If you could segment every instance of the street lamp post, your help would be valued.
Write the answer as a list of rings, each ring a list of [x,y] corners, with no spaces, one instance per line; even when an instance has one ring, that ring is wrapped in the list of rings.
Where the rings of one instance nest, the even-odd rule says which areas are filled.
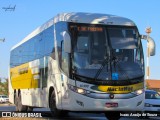
[[[145,79],[149,79],[150,73],[149,62],[150,58],[150,54],[149,43],[149,39],[148,41],[149,37],[149,36],[152,31],[151,27],[147,27],[145,31],[147,34],[147,61],[146,59],[147,63],[147,67],[146,70],[147,74],[147,78]]]

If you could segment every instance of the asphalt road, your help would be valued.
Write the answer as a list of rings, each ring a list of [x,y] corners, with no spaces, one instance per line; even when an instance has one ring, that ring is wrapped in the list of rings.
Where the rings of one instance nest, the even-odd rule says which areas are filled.
[[[53,118],[49,110],[50,109],[41,108],[37,108],[32,110],[37,113],[41,113],[37,115],[41,116],[33,119],[36,120],[42,119],[47,120],[67,120],[65,119],[70,120],[107,120],[104,114],[102,113],[100,114],[96,113],[98,114],[88,113],[76,113],[70,112],[68,116],[62,119],[61,117],[61,119],[55,118]],[[2,116],[2,112],[12,112],[12,116],[15,111],[15,106],[13,105],[2,104],[4,105],[0,105],[0,112]],[[143,118],[135,117],[131,116],[133,117],[129,116],[131,117],[121,117],[120,120],[143,120],[141,119],[146,120]],[[160,118],[160,117],[149,117],[149,119],[154,120],[159,120]],[[30,118],[25,118],[25,120],[28,119],[32,119]],[[14,117],[17,119],[17,117],[15,116]],[[23,114],[27,114],[29,113],[25,113]],[[7,118],[10,119],[12,118]],[[15,112],[14,116],[15,114],[16,114]],[[19,119],[21,119],[20,117]]]

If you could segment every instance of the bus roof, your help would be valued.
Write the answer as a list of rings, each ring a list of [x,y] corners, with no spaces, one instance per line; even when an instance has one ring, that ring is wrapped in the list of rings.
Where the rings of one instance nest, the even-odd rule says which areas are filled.
[[[63,13],[59,14],[55,17],[54,18],[54,23],[61,21],[71,22],[84,23],[97,24],[101,24],[116,25],[122,25],[135,26],[134,22],[127,18],[117,16],[108,14],[91,13],[83,13],[80,12],[76,13]]]
[[[20,42],[11,48],[11,50],[12,50],[19,46],[30,39],[31,38],[35,36],[44,30],[48,28],[54,24],[61,21],[71,22],[78,23],[85,23],[96,24],[113,25],[118,25],[131,26],[135,26],[135,23],[131,20],[127,18],[117,16],[108,14],[91,13],[73,12],[69,13],[63,13],[59,14],[51,19],[47,22],[41,26],[36,29],[31,33],[27,36]]]

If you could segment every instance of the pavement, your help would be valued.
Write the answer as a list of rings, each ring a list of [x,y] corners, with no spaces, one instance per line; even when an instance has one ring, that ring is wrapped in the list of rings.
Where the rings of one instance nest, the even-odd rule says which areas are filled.
[[[0,106],[14,106],[14,104],[8,103],[0,103]]]

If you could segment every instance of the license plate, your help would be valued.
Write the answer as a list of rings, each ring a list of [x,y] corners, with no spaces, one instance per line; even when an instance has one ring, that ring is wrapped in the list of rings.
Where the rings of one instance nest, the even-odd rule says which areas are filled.
[[[106,103],[106,107],[110,108],[113,107],[118,107],[118,103]]]

